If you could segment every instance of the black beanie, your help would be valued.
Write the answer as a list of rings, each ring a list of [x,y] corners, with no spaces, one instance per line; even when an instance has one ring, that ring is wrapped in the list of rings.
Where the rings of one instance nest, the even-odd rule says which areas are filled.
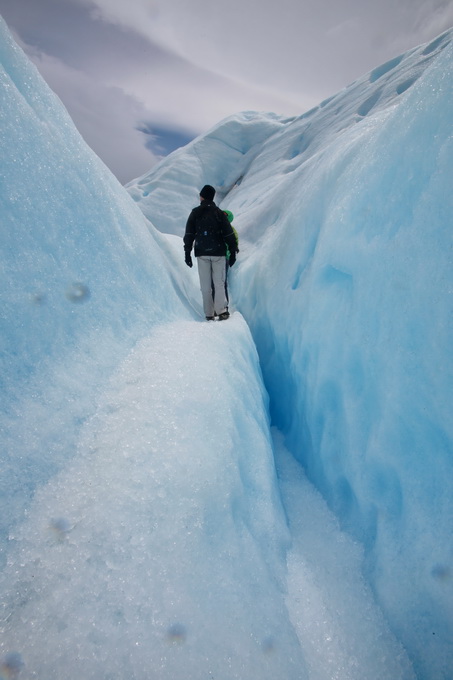
[[[208,201],[212,201],[214,198],[216,192],[214,188],[210,185],[206,185],[201,189],[200,193],[200,197]]]

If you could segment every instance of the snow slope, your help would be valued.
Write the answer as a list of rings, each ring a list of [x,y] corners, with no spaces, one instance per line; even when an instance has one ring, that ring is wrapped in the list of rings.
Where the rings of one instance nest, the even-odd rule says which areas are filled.
[[[366,548],[366,575],[395,632],[408,648],[421,678],[450,678],[453,665],[453,421],[451,415],[452,391],[452,239],[451,234],[453,157],[452,142],[452,31],[379,67],[306,114],[291,120],[264,114],[242,114],[222,122],[209,133],[163,161],[158,168],[127,186],[142,211],[163,231],[182,235],[187,212],[196,202],[197,189],[208,181],[218,188],[220,205],[233,211],[242,244],[240,260],[230,276],[234,302],[248,322],[258,348],[274,424],[284,432],[286,444],[346,527]]]
[[[445,457],[442,480],[433,445],[429,478],[420,450],[425,440],[449,444],[446,413],[449,362],[439,324],[420,335],[423,294],[430,298],[432,319],[445,319],[447,300],[440,296],[448,250],[438,234],[446,199],[448,96],[448,35],[357,82],[317,111],[289,122],[274,115],[242,114],[226,122],[128,187],[138,206],[82,141],[65,111],[0,23],[2,268],[1,534],[0,675],[6,678],[122,679],[281,678],[288,680],[414,680],[413,659],[417,678],[444,679],[450,674],[451,556],[448,552],[451,458]],[[241,237],[241,260],[231,274],[237,311],[227,324],[202,324],[196,273],[184,267],[180,236],[200,185],[212,181],[236,215]],[[389,323],[399,329],[384,284],[393,270],[378,216],[371,221],[372,237],[349,218],[363,205],[364,184],[380,215],[393,215],[388,198],[378,202],[378,188],[395,164],[393,137],[410,136],[416,124],[430,139],[411,178],[417,191],[403,194],[402,216],[417,215],[423,200],[429,205],[435,238],[423,233],[418,220],[407,218],[404,245],[412,247],[401,282],[414,297],[402,309],[401,327],[418,331],[409,352],[400,335],[396,360],[417,362],[418,372],[406,374],[407,365],[385,368],[393,350]],[[425,437],[412,452],[413,470],[407,470],[403,425],[415,419]],[[400,401],[407,380],[432,387],[432,401],[424,410],[419,391]],[[357,256],[357,244],[388,256],[382,272]],[[344,532],[294,457],[298,458],[349,532],[363,540],[363,546]],[[335,180],[345,182],[342,221],[329,198]],[[431,367],[430,337],[436,332],[436,356],[445,371],[445,384]],[[382,90],[374,118],[367,83]],[[384,129],[391,142],[382,158],[376,141]],[[270,429],[268,398],[262,382],[262,370],[269,392],[271,414],[281,433]],[[340,256],[347,260],[352,281],[345,286],[341,268]],[[391,482],[395,477],[404,493],[395,505]],[[362,574],[363,567],[384,609],[384,616]],[[428,244],[436,246],[429,258],[419,259]],[[374,533],[370,531],[370,503],[375,509]],[[157,232],[139,208],[169,235]],[[332,228],[334,219],[342,226],[342,240]],[[412,155],[400,163],[403,177]],[[415,224],[416,244],[406,233]],[[376,395],[388,396],[388,410]],[[404,130],[392,128],[404,118]]]
[[[54,474],[74,452],[77,429],[89,413],[94,396],[111,369],[156,322],[188,316],[178,285],[159,245],[163,240],[157,232],[150,234],[142,214],[98,158],[86,146],[59,100],[43,83],[20,49],[14,44],[3,23],[1,30],[0,113],[1,131],[0,200],[2,219],[1,269],[2,313],[1,354],[3,479],[0,500],[0,535],[4,540],[12,518],[22,514],[24,500],[34,487]],[[5,563],[4,544],[0,544],[0,564]]]
[[[14,537],[20,549],[12,552],[2,582],[7,601],[8,626],[1,644],[20,649],[27,658],[25,677],[68,678],[142,678],[151,677],[173,679],[210,677],[306,677],[303,655],[287,613],[284,597],[284,554],[289,537],[276,484],[262,385],[257,381],[258,359],[245,324],[239,315],[224,329],[190,321],[161,324],[139,343],[112,376],[92,418],[81,431],[76,459],[35,495],[30,519]],[[229,381],[221,380],[227,363],[219,361],[220,352],[230,361]],[[213,413],[219,414],[213,428]]]
[[[2,337],[1,467],[0,677],[5,678],[116,679],[246,677],[304,679],[318,675],[326,664],[324,646],[298,628],[288,600],[287,554],[292,541],[274,466],[267,400],[256,353],[248,328],[238,313],[224,327],[200,323],[200,302],[194,276],[175,253],[175,240],[148,229],[136,205],[80,138],[68,116],[1,24],[2,135]],[[329,604],[351,623],[341,640],[356,656],[337,659],[335,649],[328,656],[333,668],[345,665],[342,678],[392,677],[410,680],[413,674],[405,652],[389,631],[360,576],[360,558],[348,545],[342,550],[341,532],[327,523],[321,509],[317,523],[326,542],[337,536],[336,556],[349,566],[364,589],[357,612],[350,612],[340,599]],[[302,584],[299,578],[292,591],[322,595],[323,583]],[[333,624],[324,609],[317,610],[319,631]],[[352,642],[367,620],[367,637],[357,646]]]

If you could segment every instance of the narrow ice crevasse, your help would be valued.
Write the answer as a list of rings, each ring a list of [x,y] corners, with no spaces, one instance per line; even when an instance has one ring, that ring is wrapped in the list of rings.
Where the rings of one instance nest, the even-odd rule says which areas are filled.
[[[381,680],[385,678],[413,680],[415,675],[405,650],[392,634],[362,575],[363,548],[340,529],[338,521],[329,509],[321,495],[307,479],[302,468],[285,447],[283,435],[274,427],[272,431],[275,458],[282,500],[291,534],[291,545],[287,553],[287,605],[290,618],[297,633],[309,671],[310,680],[325,680],[331,678],[339,680]]]

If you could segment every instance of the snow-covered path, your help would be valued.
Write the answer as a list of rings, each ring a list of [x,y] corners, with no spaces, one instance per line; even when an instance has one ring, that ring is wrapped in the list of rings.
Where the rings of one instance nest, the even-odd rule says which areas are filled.
[[[0,642],[0,657],[13,649],[21,654],[26,664],[20,678],[74,679],[155,678],[173,680],[193,678],[305,678],[303,657],[287,614],[284,596],[284,557],[289,538],[279,498],[268,430],[264,390],[257,377],[259,370],[255,349],[243,319],[238,313],[227,323],[176,322],[157,327],[150,337],[140,342],[114,375],[94,417],[84,426],[76,460],[36,494],[26,522],[16,536],[16,549],[11,551],[1,587],[6,605],[2,618],[7,622]]]
[[[0,653],[16,650],[25,662],[20,678],[74,679],[129,678],[165,680],[214,678],[344,680],[412,678],[405,655],[391,637],[360,577],[361,554],[341,533],[322,502],[279,443],[277,447],[284,502],[293,534],[289,533],[274,464],[265,393],[253,342],[242,316],[236,312],[227,323],[176,322],[157,327],[151,336],[141,341],[113,377],[99,403],[96,415],[84,426],[76,460],[36,494],[27,521],[17,533],[1,585],[5,598]]]

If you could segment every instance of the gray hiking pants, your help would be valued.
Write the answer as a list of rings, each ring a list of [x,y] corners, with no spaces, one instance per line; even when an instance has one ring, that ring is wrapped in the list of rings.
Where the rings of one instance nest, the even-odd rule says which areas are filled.
[[[205,316],[210,317],[221,314],[227,310],[227,302],[225,292],[226,264],[226,260],[225,256],[201,256],[197,258],[198,264],[198,270],[203,302],[203,307]]]

